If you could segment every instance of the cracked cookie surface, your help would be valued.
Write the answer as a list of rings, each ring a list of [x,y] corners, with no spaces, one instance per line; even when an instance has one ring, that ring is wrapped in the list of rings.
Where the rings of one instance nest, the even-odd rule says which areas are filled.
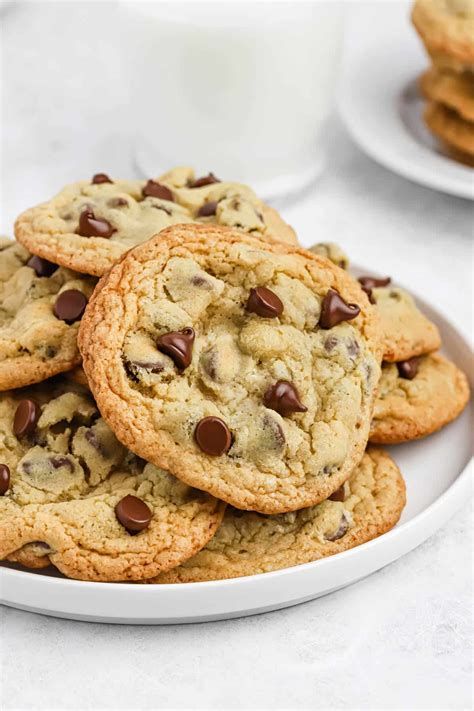
[[[441,341],[438,329],[417,307],[414,300],[410,294],[404,290],[397,287],[376,287],[371,290],[373,301],[380,317],[383,336],[383,359],[390,362],[405,360],[412,357],[434,351],[440,347]]]
[[[122,254],[173,224],[198,222],[220,224],[235,227],[262,238],[296,244],[296,235],[275,210],[261,201],[248,186],[231,182],[221,182],[211,175],[198,179],[191,168],[176,168],[153,180],[113,180],[101,174],[90,181],[81,181],[68,186],[50,201],[26,211],[16,220],[15,233],[17,240],[34,253],[62,265],[81,272],[98,276],[103,275]]]
[[[433,433],[456,418],[463,410],[469,399],[469,386],[465,374],[451,362],[437,353],[415,359],[411,367],[410,378],[402,377],[404,367],[400,364],[383,364],[379,387],[379,393],[375,403],[374,412],[370,435],[370,442],[393,444],[420,438]]]
[[[436,65],[456,71],[474,70],[474,0],[416,0],[412,13],[412,20],[425,45],[428,52]]]
[[[39,557],[37,568],[49,560],[68,577],[86,580],[141,580],[173,567],[195,553],[211,538],[221,521],[224,505],[212,497],[189,487],[164,471],[138,458],[121,445],[100,415],[89,391],[59,376],[42,384],[0,395],[0,544],[0,558],[10,558],[31,566]]]
[[[405,504],[405,485],[398,467],[388,454],[379,449],[369,448],[349,479],[337,493],[334,500],[329,499],[315,506],[295,512],[270,516],[228,508],[221,527],[204,549],[180,566],[147,582],[154,583],[181,583],[214,580],[259,574],[306,563],[350,549],[383,534],[397,523]]]
[[[77,343],[77,335],[82,312],[95,287],[96,280],[56,266],[31,255],[23,246],[0,236],[0,391],[20,387],[44,380],[51,376],[75,367],[81,361]]]
[[[327,260],[298,249],[254,239],[235,230],[214,226],[181,225],[169,229],[158,237],[128,253],[105,277],[86,311],[79,339],[86,375],[102,413],[120,440],[142,457],[172,472],[184,481],[241,508],[271,513],[293,510],[322,501],[346,479],[363,454],[367,438],[375,389],[379,378],[380,346],[377,314],[354,279]]]

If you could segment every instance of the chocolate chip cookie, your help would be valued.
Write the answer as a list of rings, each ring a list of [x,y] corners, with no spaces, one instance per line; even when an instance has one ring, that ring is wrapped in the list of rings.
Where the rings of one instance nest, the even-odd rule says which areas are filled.
[[[77,345],[77,334],[80,320],[96,283],[95,279],[75,273],[29,253],[20,245],[0,236],[0,391],[39,382],[55,374],[71,369],[81,361]]]
[[[420,87],[423,94],[427,99],[441,104],[457,112],[459,116],[466,121],[470,122],[474,122],[474,74],[470,72],[458,73],[442,70],[433,67],[425,72],[420,79]]]
[[[192,484],[240,508],[278,514],[320,502],[343,483],[362,456],[367,439],[375,390],[379,377],[380,346],[377,315],[356,280],[330,262],[307,251],[250,237],[237,230],[210,225],[182,225],[169,228],[146,244],[129,252],[105,277],[86,311],[79,340],[86,374],[101,411],[120,440],[139,455]]]
[[[387,453],[379,449],[369,448],[347,482],[329,498],[316,506],[289,513],[270,516],[228,508],[221,527],[204,549],[180,566],[147,582],[166,583],[181,583],[239,577],[268,572],[309,562],[350,549],[383,534],[397,523],[405,504],[405,484],[397,466]]]
[[[384,364],[379,387],[379,394],[375,404],[370,436],[370,442],[393,444],[420,438],[433,433],[456,418],[463,410],[469,399],[469,386],[465,374],[451,362],[438,353],[429,355],[393,364]]]
[[[441,344],[440,334],[436,326],[418,309],[412,296],[404,290],[390,285],[391,281],[390,277],[378,278],[371,276],[361,276],[359,281],[370,300],[375,306],[380,317],[383,336],[383,357],[385,361],[391,362],[405,360],[415,356],[432,352],[439,348]]]
[[[205,545],[221,522],[224,505],[212,497],[187,486],[167,473],[133,455],[120,444],[101,416],[88,390],[61,376],[25,389],[0,394],[0,560],[9,557],[25,563],[39,567],[49,560],[62,572],[72,578],[103,581],[145,579],[181,563]]]
[[[455,110],[436,102],[429,102],[426,107],[423,116],[428,127],[443,143],[468,156],[474,157],[474,122],[464,120]]]
[[[295,234],[274,209],[261,202],[249,187],[236,183],[219,181],[213,174],[197,178],[191,168],[176,168],[156,179],[131,181],[112,179],[104,174],[97,174],[90,180],[69,185],[50,201],[23,213],[16,222],[15,233],[17,239],[35,254],[80,272],[100,276],[105,273],[122,254],[132,247],[145,241],[166,227],[174,224],[195,222],[210,223],[232,226],[265,239],[297,244]]]
[[[450,69],[455,71],[474,70],[474,0],[416,0],[412,14],[413,22],[436,66]]]

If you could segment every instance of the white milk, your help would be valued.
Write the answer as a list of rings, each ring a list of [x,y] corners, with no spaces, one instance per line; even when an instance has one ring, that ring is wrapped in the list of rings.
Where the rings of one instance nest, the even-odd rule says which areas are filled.
[[[212,170],[217,176],[250,183],[265,197],[296,191],[312,180],[321,170],[324,153],[323,125],[331,109],[341,44],[342,22],[341,5],[337,2],[192,2],[155,2],[124,3],[124,49],[131,61],[133,123],[136,133],[137,161],[145,176],[154,176],[174,165],[193,165],[200,174]]]

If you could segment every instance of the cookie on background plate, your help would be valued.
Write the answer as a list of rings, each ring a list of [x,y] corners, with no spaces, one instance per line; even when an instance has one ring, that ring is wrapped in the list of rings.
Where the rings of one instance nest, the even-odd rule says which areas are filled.
[[[394,444],[424,437],[438,430],[456,418],[463,410],[469,399],[469,386],[465,374],[454,364],[438,353],[425,356],[400,363],[383,365],[378,397],[375,402],[374,413],[369,440],[374,443]]]
[[[319,503],[343,483],[362,456],[367,440],[381,357],[377,314],[355,279],[328,261],[301,249],[255,239],[237,230],[209,225],[181,225],[170,228],[147,243],[129,252],[106,276],[87,310],[79,338],[85,372],[100,409],[119,439],[140,456],[172,472],[182,480],[240,508],[276,514]]]
[[[329,499],[315,506],[291,513],[269,516],[227,508],[221,527],[203,550],[180,566],[147,582],[156,583],[181,583],[214,580],[259,574],[306,563],[350,549],[385,533],[398,522],[406,500],[405,485],[398,467],[386,452],[379,449],[369,448],[347,482]]]
[[[0,395],[0,559],[8,558],[37,568],[50,562],[70,578],[101,581],[141,580],[178,565],[203,547],[214,534],[222,519],[225,505],[203,492],[192,489],[164,471],[134,456],[119,443],[99,413],[89,391],[59,375],[51,381]]]
[[[447,68],[455,71],[474,70],[474,0],[416,0],[412,13],[412,21],[415,26],[436,66]]]
[[[453,109],[460,117],[469,122],[474,122],[474,74],[470,72],[466,72],[461,74],[437,69],[436,67],[432,67],[423,74],[420,79],[420,88],[425,97],[430,100],[444,105],[449,108]]]
[[[423,115],[428,128],[444,143],[458,151],[460,151],[470,157],[474,157],[474,123],[463,119],[457,112],[439,103],[431,101],[427,105]]]
[[[44,380],[51,376],[74,368],[81,360],[77,345],[79,322],[96,283],[95,279],[67,270],[29,253],[24,247],[6,238],[0,237],[0,391],[24,386]]]
[[[274,209],[262,202],[248,186],[231,182],[221,182],[211,174],[197,179],[192,168],[175,168],[155,180],[114,180],[103,174],[97,174],[89,181],[80,181],[66,187],[50,201],[26,211],[15,222],[15,235],[19,242],[36,254],[83,273],[101,276],[130,248],[144,242],[169,225],[194,222],[215,223],[236,227],[261,238],[296,244],[297,240],[294,232]]]
[[[383,342],[383,360],[390,362],[399,361],[437,350],[442,343],[438,329],[418,308],[412,296],[403,289],[389,285],[391,281],[389,277],[381,279],[369,276],[364,276],[359,278],[362,287],[375,307],[380,317]]]

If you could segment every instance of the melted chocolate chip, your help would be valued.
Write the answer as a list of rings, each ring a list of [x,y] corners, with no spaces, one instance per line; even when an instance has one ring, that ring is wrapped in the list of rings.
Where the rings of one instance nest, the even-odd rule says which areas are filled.
[[[359,343],[355,340],[352,339],[348,341],[346,346],[348,354],[351,358],[357,358],[360,352],[360,348]]]
[[[278,296],[272,291],[265,287],[251,288],[249,297],[246,306],[246,310],[252,313],[255,313],[264,318],[275,318],[280,316],[283,312],[283,304]]]
[[[275,418],[266,414],[263,419],[263,426],[264,430],[271,433],[271,439],[272,449],[278,451],[282,451],[286,441],[284,433],[280,425]]]
[[[81,212],[79,219],[79,224],[76,230],[76,234],[86,237],[95,237],[110,238],[115,231],[116,231],[108,221],[103,218],[96,217],[91,209],[87,208]]]
[[[369,276],[361,277],[358,280],[363,290],[367,295],[369,299],[370,303],[375,304],[376,301],[371,290],[376,287],[387,286],[391,281],[391,277],[381,278],[377,278]]]
[[[4,464],[0,464],[0,496],[3,496],[8,491],[10,484],[10,470],[8,466]]]
[[[37,277],[49,277],[58,269],[58,265],[52,263],[40,257],[36,256],[32,256],[28,261],[26,265],[31,268],[35,271]]]
[[[77,321],[82,317],[88,302],[87,298],[81,291],[74,289],[59,293],[54,305],[53,310],[54,315],[59,319],[66,322],[69,325]]]
[[[153,374],[158,374],[164,370],[164,365],[161,363],[157,363],[141,361],[130,361],[129,365],[136,368],[141,368]]]
[[[215,215],[217,209],[218,201],[210,201],[203,204],[199,209],[197,215],[199,217],[207,217]]]
[[[170,332],[159,337],[157,341],[157,347],[159,351],[171,357],[175,364],[179,369],[183,370],[190,365],[192,358],[193,345],[195,338],[195,334],[193,328],[186,328],[178,332]]]
[[[396,364],[399,376],[404,379],[410,380],[414,379],[418,372],[420,361],[420,357],[414,357],[404,361],[397,362]]]
[[[334,541],[338,540],[343,537],[348,530],[349,526],[349,523],[345,515],[346,514],[342,514],[340,523],[339,527],[336,532],[330,535],[325,536],[326,540],[330,541]]]
[[[88,443],[97,450],[103,458],[107,458],[109,455],[109,453],[102,443],[98,438],[95,433],[92,429],[88,429],[85,433],[85,438]]]
[[[92,180],[92,184],[96,184],[113,183],[113,182],[106,173],[98,173],[93,176]]]
[[[264,393],[264,402],[265,406],[277,412],[284,417],[294,412],[306,412],[307,408],[301,403],[297,390],[293,384],[284,380],[279,380]]]
[[[145,186],[143,187],[142,192],[143,197],[153,197],[173,202],[174,200],[173,194],[169,188],[159,183],[152,180],[148,180]]]
[[[107,203],[108,206],[114,208],[124,207],[129,205],[129,202],[125,199],[121,197],[117,197],[119,198],[111,198]]]
[[[330,289],[327,293],[323,300],[321,308],[321,313],[319,321],[319,326],[324,329],[330,329],[341,322],[353,319],[360,313],[360,308],[355,304],[347,304],[342,298],[337,291]]]
[[[14,416],[13,429],[13,433],[18,437],[31,433],[35,428],[41,414],[41,409],[38,403],[30,399],[24,399],[18,405]]]
[[[329,337],[325,339],[324,343],[324,347],[327,352],[331,352],[337,345],[339,339],[335,336],[331,335]]]
[[[344,502],[346,497],[345,494],[345,485],[343,484],[327,498],[332,501],[343,502]]]
[[[119,501],[115,507],[115,512],[117,519],[129,533],[136,533],[145,529],[149,526],[153,516],[152,512],[146,503],[142,500],[132,495],[127,495]]]
[[[74,471],[74,467],[72,462],[68,458],[59,456],[54,456],[49,458],[49,460],[54,469],[58,469],[62,467],[66,467],[72,472]]]
[[[212,456],[219,456],[225,454],[230,448],[232,441],[231,433],[224,421],[214,416],[202,418],[196,426],[194,436],[198,445],[203,452]]]
[[[194,188],[198,188],[206,186],[212,184],[222,182],[211,172],[206,176],[200,177],[193,182],[189,187]]]

